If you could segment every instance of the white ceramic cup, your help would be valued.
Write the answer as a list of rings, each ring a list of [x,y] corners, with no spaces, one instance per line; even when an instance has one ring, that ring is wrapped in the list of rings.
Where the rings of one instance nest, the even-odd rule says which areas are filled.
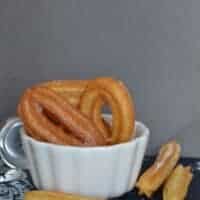
[[[148,142],[149,136],[149,130],[145,125],[140,122],[136,122],[136,137],[129,142],[105,147],[86,147],[64,146],[41,142],[35,140],[27,135],[23,127],[20,130],[24,150],[28,163],[28,167],[30,171],[33,181],[37,188],[45,190],[61,191],[64,192],[97,197],[108,198],[120,196],[133,189],[140,170]],[[105,116],[109,120],[112,118],[108,115]]]

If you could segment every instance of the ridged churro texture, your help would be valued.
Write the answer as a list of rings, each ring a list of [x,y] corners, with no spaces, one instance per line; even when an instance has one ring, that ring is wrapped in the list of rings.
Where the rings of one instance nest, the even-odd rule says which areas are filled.
[[[38,190],[36,191],[32,191],[26,192],[24,196],[24,200],[102,200],[104,199],[88,197],[72,194],[70,194],[58,192],[42,191],[43,190],[38,191]]]
[[[162,145],[157,157],[155,161],[152,166],[145,171],[141,176],[136,184],[136,186],[139,190],[139,194],[143,194],[150,198],[155,191],[160,187],[169,176],[175,167],[180,157],[181,148],[179,144],[176,143],[176,141],[171,141],[166,144]]]
[[[128,89],[122,81],[114,79],[110,77],[101,77],[91,80],[66,80],[50,81],[38,84],[26,90],[22,96],[18,106],[18,114],[24,123],[24,127],[29,135],[34,138],[45,142],[49,142],[57,144],[81,146],[95,146],[116,144],[126,142],[135,137],[135,109],[133,99],[129,93]],[[112,123],[106,122],[102,115],[102,109],[105,105],[110,106],[112,113]]]
[[[62,98],[62,97],[55,92],[47,88],[43,87],[33,87],[33,88],[26,90],[21,100],[19,114],[24,123],[24,126],[30,136],[38,138],[44,141],[50,142],[58,144],[69,145],[79,145],[88,146],[105,145],[105,140],[102,135],[98,131],[93,123],[86,117],[69,103]],[[43,110],[46,110],[53,115],[56,120],[58,124],[54,123],[44,114]]]
[[[184,167],[183,165],[178,165],[174,170],[164,185],[163,192],[163,200],[183,200],[186,198],[190,184],[192,180],[193,175],[191,171],[191,167],[189,166]]]
[[[78,106],[80,102],[80,98],[90,81],[91,80],[53,80],[55,81],[50,81],[39,84],[37,85],[40,86],[44,86],[56,92],[62,96],[71,104],[76,107]]]
[[[92,119],[98,128],[104,135],[107,139],[108,143],[112,144],[129,141],[133,136],[134,138],[133,132],[135,124],[135,110],[132,99],[128,91],[127,87],[120,81],[115,80],[111,78],[98,78],[94,80],[87,86],[85,91],[81,97],[80,102],[80,109],[82,113],[83,113]],[[107,127],[102,119],[101,115],[100,115],[102,107],[105,103],[107,105],[111,108],[112,114],[112,125],[110,129],[112,134],[107,133]]]

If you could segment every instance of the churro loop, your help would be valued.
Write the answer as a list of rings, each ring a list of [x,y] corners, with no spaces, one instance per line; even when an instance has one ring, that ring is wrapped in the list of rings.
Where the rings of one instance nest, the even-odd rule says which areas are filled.
[[[126,142],[131,139],[134,135],[134,126],[135,118],[134,114],[135,112],[133,103],[128,91],[124,84],[122,82],[115,80],[111,78],[99,78],[90,82],[81,97],[80,102],[80,111],[92,119],[97,127],[102,132],[104,136],[108,136],[108,131],[100,115],[102,106],[105,104],[107,104],[111,107],[112,115],[111,136],[107,140],[108,143],[113,144],[122,142]],[[98,102],[100,98],[102,101]]]
[[[105,145],[105,139],[92,122],[69,103],[61,96],[52,90],[44,87],[33,87],[35,88],[28,89],[22,97],[19,109],[19,114],[21,118],[22,118],[28,133],[32,136],[36,135],[36,137],[42,138],[42,140],[53,143],[60,144],[75,145],[92,146]],[[52,114],[60,124],[61,126],[53,122],[44,114],[44,110],[45,110]],[[69,132],[64,131],[67,129]]]
[[[96,145],[115,144],[128,141],[135,136],[134,128],[135,126],[135,111],[133,102],[125,85],[120,81],[110,78],[105,77],[92,80],[60,80],[41,83],[32,88],[27,90],[18,106],[18,113],[24,123],[24,126],[29,135],[39,140],[52,142],[58,144],[81,145],[92,146]],[[107,123],[101,114],[103,105],[109,105],[112,112],[112,123]]]

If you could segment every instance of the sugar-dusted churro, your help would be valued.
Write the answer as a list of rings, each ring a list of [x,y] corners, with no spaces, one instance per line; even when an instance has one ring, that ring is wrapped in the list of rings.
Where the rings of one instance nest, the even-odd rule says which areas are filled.
[[[179,144],[178,145],[175,141],[171,141],[166,144],[162,145],[162,146],[156,159],[152,166],[145,171],[141,176],[136,184],[136,186],[139,190],[139,194],[143,194],[147,196],[147,197],[151,197],[154,192],[161,186],[171,173],[174,168],[176,165],[178,160],[179,160],[181,148]]]

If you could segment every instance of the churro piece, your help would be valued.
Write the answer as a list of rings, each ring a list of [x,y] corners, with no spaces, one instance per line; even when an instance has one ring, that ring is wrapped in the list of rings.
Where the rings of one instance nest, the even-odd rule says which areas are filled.
[[[45,87],[35,87],[33,88],[27,89],[21,99],[19,109],[18,108],[19,113],[18,113],[24,124],[25,129],[30,136],[40,138],[45,141],[57,144],[69,145],[84,146],[92,146],[105,145],[105,139],[98,131],[94,124],[74,107],[69,103],[65,99],[55,92]],[[56,122],[49,119],[45,113],[45,110],[49,112],[56,120]],[[59,121],[59,124],[55,123]],[[68,130],[66,133],[66,129]]]
[[[104,199],[96,198],[95,198],[83,196],[72,194],[70,194],[59,192],[42,191],[40,191],[42,190],[38,191],[32,191],[26,192],[24,196],[24,200],[102,200]]]
[[[110,77],[100,77],[93,80],[60,80],[50,81],[43,83],[39,84],[39,86],[44,86],[54,91],[65,98],[70,104],[79,109],[81,112],[92,120],[98,129],[103,135],[105,137],[108,144],[114,144],[129,141],[134,135],[135,111],[134,105],[131,97],[127,88],[123,82],[116,80]],[[106,103],[111,107],[113,119],[111,127],[103,118],[101,114],[102,108]]]
[[[189,187],[192,180],[193,175],[191,171],[191,167],[189,166],[185,167],[182,165],[178,165],[169,177],[164,185],[163,192],[163,200],[183,200],[185,199],[188,192]]]
[[[92,119],[98,128],[104,135],[107,139],[108,143],[113,144],[125,142],[129,141],[133,137],[135,136],[134,130],[135,124],[135,109],[134,105],[133,100],[130,95],[127,87],[121,81],[108,77],[101,77],[103,78],[98,78],[90,82],[86,88],[80,99],[80,111],[84,114]],[[111,134],[108,134],[108,130],[106,125],[102,118],[101,113],[102,107],[105,103],[111,108],[112,114],[112,124],[110,128]]]
[[[44,86],[56,92],[62,96],[72,105],[76,107],[79,105],[80,99],[81,96],[88,84],[89,84],[90,80],[53,80],[55,81],[50,81],[39,84],[38,86]]]
[[[139,190],[139,194],[143,194],[150,198],[155,191],[161,186],[171,173],[174,168],[179,160],[181,148],[179,144],[178,145],[175,141],[171,141],[168,143],[163,145],[160,150],[156,159],[152,166],[145,171],[139,179],[137,183],[136,182],[136,186]]]
[[[92,80],[51,80],[53,81],[49,81],[38,84],[37,86],[42,86],[54,91],[63,97],[68,102],[73,106],[77,108],[79,108],[81,96],[82,96],[87,86],[93,82]],[[108,125],[101,115],[101,113],[100,111],[96,114],[97,113],[93,114],[97,117],[93,119],[94,123],[96,118],[101,122],[99,124],[103,134],[106,136],[110,136],[111,131]],[[99,107],[99,110],[100,110],[103,104],[104,103],[101,98],[99,98],[96,103],[96,107]],[[93,118],[92,117],[90,112],[91,115],[87,117]],[[98,112],[98,109],[96,109],[97,110]]]

